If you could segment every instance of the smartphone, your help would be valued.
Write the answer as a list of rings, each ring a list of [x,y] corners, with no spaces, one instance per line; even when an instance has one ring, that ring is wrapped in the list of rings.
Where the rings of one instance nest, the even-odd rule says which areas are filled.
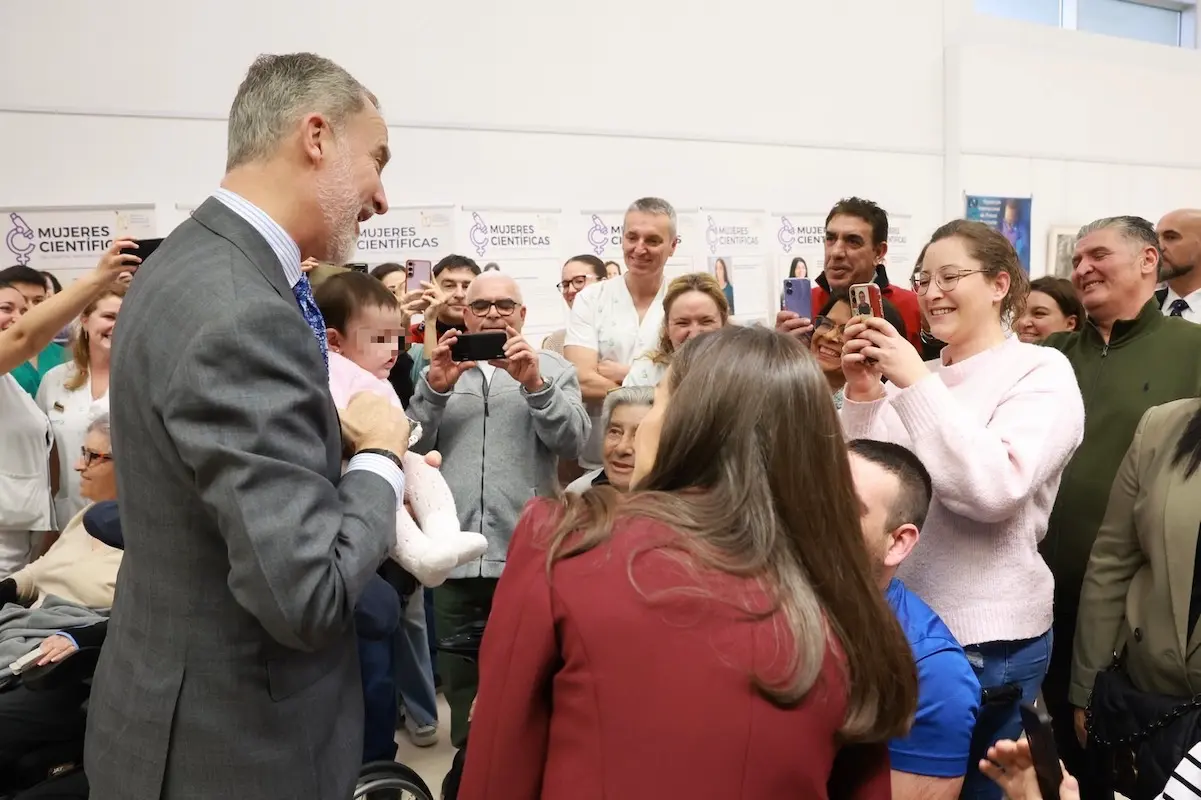
[[[165,240],[162,238],[156,238],[152,239],[145,239],[135,240],[135,247],[123,248],[122,253],[130,253],[139,257],[144,262],[161,244]]]
[[[857,316],[871,316],[883,319],[882,297],[880,287],[874,283],[853,284],[848,291],[853,314]]]
[[[348,263],[344,265],[345,268],[354,271],[364,273],[368,273],[368,264],[364,262],[354,262],[352,263]]]
[[[475,361],[480,362],[505,358],[504,347],[509,335],[503,331],[486,331],[478,333],[459,333],[451,349],[451,357],[453,361],[458,362]]]
[[[810,280],[806,278],[786,278],[784,282],[783,294],[781,306],[783,310],[791,311],[801,317],[807,319],[812,319],[812,293]]]
[[[1051,718],[1045,711],[1027,703],[1023,703],[1019,706],[1023,727],[1030,744],[1031,755],[1040,792],[1044,800],[1059,800],[1061,783],[1063,777],[1054,737]]]
[[[407,291],[421,291],[423,282],[432,282],[432,262],[428,260],[407,260],[405,263],[407,274],[406,287]]]

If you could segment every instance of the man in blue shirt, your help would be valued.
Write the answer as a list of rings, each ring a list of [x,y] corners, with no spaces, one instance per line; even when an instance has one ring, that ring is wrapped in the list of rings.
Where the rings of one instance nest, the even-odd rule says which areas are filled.
[[[861,523],[877,579],[910,642],[917,667],[919,690],[917,713],[909,735],[890,742],[893,797],[897,800],[953,800],[958,797],[969,765],[969,752],[981,698],[980,686],[961,646],[934,611],[894,576],[899,566],[916,547],[932,494],[930,476],[916,455],[899,444],[857,439],[849,444],[850,466],[863,509]]]

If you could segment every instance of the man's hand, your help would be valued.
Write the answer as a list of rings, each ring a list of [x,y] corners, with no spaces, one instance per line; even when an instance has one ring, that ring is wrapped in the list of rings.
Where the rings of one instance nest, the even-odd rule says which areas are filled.
[[[1002,740],[988,750],[986,759],[980,762],[979,769],[1003,790],[1008,800],[1042,800],[1030,751],[1029,741],[1024,738],[1020,741]],[[1059,790],[1060,800],[1080,800],[1078,781],[1065,771]]]
[[[133,249],[137,247],[137,242],[129,237],[116,239],[102,257],[92,273],[93,277],[98,284],[106,286],[122,278],[124,274],[128,274],[131,281],[132,275],[141,263],[141,258],[131,253],[121,252],[125,249]]]
[[[424,298],[425,294],[424,290],[417,290],[403,293],[398,300],[402,314],[405,320],[409,319],[414,315],[423,312],[427,307],[427,302]]]
[[[629,366],[609,359],[600,359],[597,365],[597,372],[602,376],[620,386],[623,382],[629,371]]]
[[[1082,748],[1087,748],[1087,710],[1076,708],[1073,715],[1075,732],[1079,743]]]
[[[540,373],[538,355],[521,334],[510,326],[506,326],[505,330],[509,337],[505,344],[505,358],[489,361],[491,365],[504,370],[524,387],[526,391],[531,393],[540,390],[545,385]]]
[[[423,303],[421,310],[424,315],[431,318],[436,317],[443,307],[447,304],[449,297],[436,283],[421,281],[422,291],[421,298]]]
[[[810,319],[801,317],[793,311],[782,310],[777,313],[775,327],[777,332],[784,333],[807,343],[813,331],[814,327]]]
[[[395,407],[387,400],[372,392],[361,392],[351,397],[346,409],[339,413],[343,435],[352,445],[354,452],[370,449],[381,449],[399,455],[407,451],[410,426],[408,419],[400,408]]]
[[[451,329],[444,334],[439,341],[437,346],[430,355],[430,365],[425,377],[431,389],[441,394],[445,394],[451,390],[463,372],[476,366],[476,362],[455,362],[451,357],[451,348],[457,340],[458,330]]]
[[[43,640],[40,646],[41,656],[37,662],[37,666],[43,666],[50,663],[58,663],[79,649],[67,637],[56,634]]]

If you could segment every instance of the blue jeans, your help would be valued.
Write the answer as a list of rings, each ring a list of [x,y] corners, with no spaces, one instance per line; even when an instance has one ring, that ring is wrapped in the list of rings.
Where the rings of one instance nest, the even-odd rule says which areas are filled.
[[[1029,640],[990,642],[966,646],[964,650],[982,688],[994,689],[1015,683],[1021,689],[1021,699],[994,706],[982,706],[973,735],[970,761],[960,797],[978,800],[1001,800],[1003,794],[998,786],[979,772],[977,764],[986,756],[988,748],[1001,739],[1018,739],[1022,732],[1019,702],[1035,703],[1048,667],[1053,637],[1050,630],[1042,636]]]
[[[393,638],[395,673],[396,684],[406,714],[417,726],[438,725],[437,697],[434,682],[432,661],[430,653],[423,588],[419,586],[411,596],[401,598],[402,610],[401,623]]]

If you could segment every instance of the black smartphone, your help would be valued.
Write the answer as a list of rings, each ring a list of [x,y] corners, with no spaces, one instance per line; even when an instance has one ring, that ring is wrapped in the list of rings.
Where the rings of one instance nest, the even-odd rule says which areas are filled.
[[[144,262],[161,244],[165,240],[162,238],[154,238],[152,239],[143,239],[135,240],[135,247],[125,248],[121,251],[124,253],[130,253],[139,257]]]
[[[464,362],[468,361],[483,362],[495,359],[501,359],[505,358],[504,347],[509,335],[503,331],[486,331],[478,333],[458,333],[455,343],[451,347],[451,359],[456,362]]]
[[[1045,711],[1027,703],[1021,703],[1020,710],[1023,728],[1029,741],[1033,764],[1041,795],[1046,800],[1059,800],[1063,776],[1052,727],[1052,719]]]
[[[350,270],[364,273],[368,273],[368,264],[364,262],[354,262],[345,264],[344,267]]]

